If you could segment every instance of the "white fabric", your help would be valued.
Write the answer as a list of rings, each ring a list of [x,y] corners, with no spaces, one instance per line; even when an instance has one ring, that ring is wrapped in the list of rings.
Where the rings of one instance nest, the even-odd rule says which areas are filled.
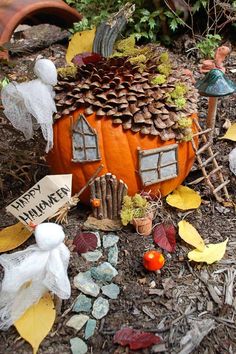
[[[33,137],[33,128],[37,128],[37,123],[41,126],[43,137],[47,141],[46,152],[48,152],[53,146],[53,113],[57,112],[56,106],[54,100],[55,94],[53,90],[53,85],[56,85],[57,81],[57,72],[54,64],[49,59],[38,59],[35,64],[34,71],[38,79],[19,84],[15,82],[9,84],[4,87],[1,92],[1,98],[4,108],[4,113],[16,129],[22,131],[26,139],[29,139]]]
[[[1,285],[0,300],[0,329],[6,330],[33,304],[38,302],[41,297],[48,291],[51,291],[62,299],[69,299],[71,292],[71,288],[67,273],[70,254],[68,249],[63,242],[65,236],[62,227],[53,223],[44,223],[37,226],[35,230],[36,244],[31,246],[24,250],[10,254],[5,254],[0,257],[0,263],[4,268],[4,277]]]

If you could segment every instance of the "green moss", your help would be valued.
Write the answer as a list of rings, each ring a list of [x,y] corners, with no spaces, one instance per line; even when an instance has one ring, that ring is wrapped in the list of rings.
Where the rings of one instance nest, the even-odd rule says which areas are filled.
[[[122,208],[120,216],[121,216],[121,221],[124,226],[128,225],[132,220],[134,216],[133,215],[133,210],[131,209],[126,208]]]
[[[175,99],[174,102],[177,107],[177,108],[181,109],[185,107],[186,103],[186,99],[183,97],[182,97]]]
[[[132,198],[129,196],[125,196],[123,199],[123,207],[126,208],[132,208],[133,206]]]
[[[157,66],[157,71],[161,74],[166,76],[167,78],[171,73],[171,67],[170,63],[164,63],[166,64],[161,64]]]
[[[143,208],[147,206],[147,202],[146,198],[142,197],[141,195],[136,193],[134,197],[132,198],[133,202],[134,209],[135,208]]]
[[[191,128],[185,128],[183,132],[184,136],[182,140],[183,141],[185,141],[186,142],[191,140],[193,136],[193,133]]]
[[[187,92],[187,87],[186,85],[182,83],[177,83],[179,84],[176,84],[174,89],[170,94],[170,95],[172,99],[176,99],[184,97],[184,96]]]
[[[133,197],[127,196],[124,197],[122,207],[121,214],[121,220],[123,225],[127,225],[130,222],[135,218],[141,218],[145,216],[149,207],[149,204],[146,199],[139,194],[135,194]]]
[[[163,52],[160,56],[160,60],[159,58],[160,63],[165,64],[170,62],[169,56],[168,52]]]
[[[116,42],[115,49],[120,52],[125,53],[132,51],[133,49],[137,49],[135,47],[135,36],[133,35],[130,36],[124,39],[120,40]]]
[[[150,80],[151,84],[156,85],[160,85],[166,82],[166,76],[164,75],[160,75],[162,74],[158,75],[152,78],[151,82]]]
[[[63,78],[67,77],[71,77],[75,78],[77,73],[77,68],[74,66],[67,66],[69,67],[59,68],[57,70],[58,74]]]
[[[188,117],[181,117],[178,121],[178,126],[181,130],[182,129],[188,128],[192,126],[192,119]]]
[[[129,58],[129,62],[133,65],[136,65],[140,63],[146,63],[147,59],[145,55],[144,54],[140,54],[140,55],[133,57]]]

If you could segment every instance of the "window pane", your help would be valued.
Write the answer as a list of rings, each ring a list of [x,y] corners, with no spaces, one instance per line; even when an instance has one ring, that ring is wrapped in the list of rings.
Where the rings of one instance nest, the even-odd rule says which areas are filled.
[[[141,159],[141,170],[143,170],[157,168],[157,166],[158,158],[159,154],[157,154],[153,155],[143,156]]]
[[[169,163],[174,162],[176,161],[176,157],[175,150],[169,150],[171,151],[163,152],[161,160],[161,165],[164,165]]]
[[[177,175],[177,173],[176,164],[172,164],[174,165],[165,166],[167,167],[162,167],[160,171],[160,178],[162,179],[171,178]]]
[[[93,135],[94,136],[90,135],[85,135],[84,138],[85,142],[85,146],[88,147],[96,147],[97,143],[96,145],[96,137]]]
[[[156,182],[158,179],[157,170],[151,170],[153,171],[143,172],[142,171],[142,176],[143,184],[146,185],[152,184],[156,183]]]

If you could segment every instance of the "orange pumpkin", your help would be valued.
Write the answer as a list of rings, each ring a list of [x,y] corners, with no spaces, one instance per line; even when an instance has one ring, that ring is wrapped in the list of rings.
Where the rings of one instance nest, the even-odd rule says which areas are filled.
[[[155,271],[159,270],[164,266],[165,260],[164,256],[159,252],[155,250],[151,250],[146,252],[143,257],[143,264],[145,268],[149,271]]]
[[[100,161],[88,162],[73,162],[72,150],[72,127],[78,118],[80,113],[84,113],[84,109],[79,109],[68,115],[64,116],[55,122],[54,127],[54,147],[48,156],[48,162],[53,172],[57,174],[73,173],[73,193],[78,192],[82,188],[95,172],[98,167],[103,163],[104,167],[100,174],[110,173],[114,174],[117,178],[123,180],[128,186],[128,192],[131,196],[142,190],[150,191],[154,194],[161,193],[162,196],[166,196],[182,183],[190,171],[194,161],[195,155],[191,142],[178,142],[178,175],[177,177],[144,187],[139,174],[139,166],[138,149],[153,149],[166,146],[177,143],[175,139],[163,142],[160,137],[135,133],[130,130],[124,130],[122,125],[115,125],[110,118],[106,117],[96,117],[95,113],[86,117],[89,124],[96,131],[98,138],[98,143],[100,154]],[[81,200],[86,203],[89,203],[89,188],[81,196]],[[196,114],[191,116],[196,117]]]
[[[98,208],[101,204],[101,200],[96,198],[95,198],[91,200],[91,204],[94,208]]]

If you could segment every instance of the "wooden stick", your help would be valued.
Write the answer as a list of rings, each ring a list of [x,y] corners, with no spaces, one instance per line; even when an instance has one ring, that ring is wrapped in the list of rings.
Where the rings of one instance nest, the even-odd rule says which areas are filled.
[[[106,183],[105,176],[101,176],[100,179],[101,187],[102,199],[101,201],[103,209],[103,218],[107,218],[107,209],[106,192]]]
[[[101,220],[102,218],[103,220],[103,213],[102,196],[100,181],[100,178],[99,177],[95,179],[95,185],[97,198],[101,200],[100,206],[98,208],[98,213],[97,218]]]
[[[212,141],[213,139],[214,132],[216,120],[217,105],[218,99],[217,97],[209,97],[208,103],[208,107],[207,124],[207,128],[211,128],[212,130],[212,131],[208,133],[209,140]]]
[[[113,216],[113,219],[116,219],[118,216],[118,206],[117,202],[118,204],[117,193],[117,186],[118,182],[116,176],[112,175],[111,181],[112,197],[112,204],[113,208],[112,212]]]
[[[90,184],[90,188],[91,194],[90,192],[91,197],[91,201],[92,200],[96,198],[95,188],[95,184],[94,181]],[[97,208],[93,206],[92,205],[93,215],[96,219],[97,218],[98,212],[98,208]]]
[[[74,194],[78,197],[83,193],[88,186],[90,186],[90,185],[95,179],[99,173],[100,173],[104,166],[105,165],[101,164],[94,173],[91,177],[87,182],[83,188],[76,194]]]
[[[110,182],[111,184],[110,180],[112,175],[111,173],[107,173],[105,176],[106,182],[106,193],[107,209],[107,217],[110,219],[112,219],[113,215],[112,210],[112,192]]]

